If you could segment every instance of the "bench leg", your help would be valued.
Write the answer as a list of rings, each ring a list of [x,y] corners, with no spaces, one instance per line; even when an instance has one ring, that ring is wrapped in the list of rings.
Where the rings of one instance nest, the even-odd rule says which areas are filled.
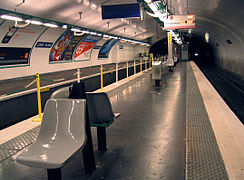
[[[90,151],[89,144],[87,141],[83,149],[82,150],[83,159],[85,171],[87,174],[92,174],[93,168],[92,159],[91,161]]]
[[[107,150],[106,143],[106,128],[104,127],[97,127],[97,134],[98,146],[98,150],[101,151],[105,151]]]
[[[47,169],[48,180],[55,180],[53,179],[58,180],[62,180],[61,169],[62,168],[58,168],[56,169]]]

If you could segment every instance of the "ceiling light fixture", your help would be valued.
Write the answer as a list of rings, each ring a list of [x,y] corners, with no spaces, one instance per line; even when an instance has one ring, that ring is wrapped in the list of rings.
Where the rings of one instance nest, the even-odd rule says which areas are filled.
[[[71,28],[71,31],[77,32],[81,32],[81,30],[76,28]]]
[[[33,20],[27,20],[24,22],[33,24],[36,25],[43,25],[43,23],[39,21]]]
[[[89,34],[93,35],[97,35],[97,33],[95,32],[90,32]]]
[[[43,25],[48,27],[57,28],[58,26],[58,25],[50,23],[44,23]]]
[[[88,34],[90,33],[90,32],[86,30],[82,30],[81,32]]]
[[[15,21],[23,21],[23,19],[18,17],[7,15],[1,15],[1,18],[4,19]]]

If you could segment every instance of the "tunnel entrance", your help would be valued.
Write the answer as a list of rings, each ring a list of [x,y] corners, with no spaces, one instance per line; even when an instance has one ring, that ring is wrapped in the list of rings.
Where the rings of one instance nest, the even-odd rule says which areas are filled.
[[[150,48],[149,53],[153,53],[153,56],[156,57],[164,56],[168,54],[168,49],[167,38],[165,38],[153,44]]]
[[[184,43],[187,43],[189,46],[189,60],[193,60],[200,66],[213,65],[214,63],[214,53],[211,46],[207,43],[204,41],[204,39],[196,35],[192,34],[191,36],[185,36],[184,39]],[[163,56],[168,54],[168,49],[167,38],[165,38],[157,42],[152,45],[149,51],[149,53],[153,53],[153,56],[156,57]]]
[[[214,63],[214,53],[212,48],[209,43],[205,42],[203,38],[200,37],[193,34],[190,36],[185,36],[185,42],[188,42],[189,44],[189,60],[193,60],[200,66],[204,66],[213,65]]]

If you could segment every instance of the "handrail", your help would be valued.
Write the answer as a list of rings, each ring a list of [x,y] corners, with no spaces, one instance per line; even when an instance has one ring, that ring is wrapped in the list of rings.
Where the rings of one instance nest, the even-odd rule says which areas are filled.
[[[2,95],[0,97],[0,102],[3,101],[10,99],[28,94],[34,93],[37,91],[36,88],[35,88],[28,90],[24,90],[29,87],[36,82],[36,79],[34,80],[23,88],[22,88],[11,93],[6,93],[8,94]],[[50,84],[51,85],[42,86],[41,89],[50,88],[52,88],[63,85],[75,82],[76,80],[77,82],[77,78],[71,79],[72,80],[63,81],[63,80],[67,79],[77,74],[77,72],[75,72],[75,73],[67,77],[58,79],[50,80],[52,79],[40,78],[40,80],[42,80],[52,82],[58,82],[58,83]],[[95,77],[100,75],[100,72],[94,74],[85,76],[80,78],[80,80],[83,80],[89,78]],[[117,71],[115,70],[117,69],[114,69],[106,71],[102,74],[106,74]],[[118,72],[120,70],[126,69],[126,67],[122,67],[118,68]],[[133,65],[128,66],[128,68],[134,67],[134,64],[132,64]],[[142,63],[144,64],[148,63],[148,60],[147,60]],[[140,63],[136,63],[135,65],[137,66],[141,64]],[[62,81],[64,82],[59,82],[57,81]],[[133,62],[134,60],[133,61],[129,61],[129,62]],[[123,63],[122,61],[121,63]]]

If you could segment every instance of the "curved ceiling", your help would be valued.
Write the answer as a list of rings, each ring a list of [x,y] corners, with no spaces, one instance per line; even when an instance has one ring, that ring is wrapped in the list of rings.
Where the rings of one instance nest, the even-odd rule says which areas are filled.
[[[23,0],[5,0],[0,2],[1,8],[35,16],[68,23],[101,31],[124,36],[140,40],[156,35],[158,30],[154,20],[144,13],[144,20],[136,19],[122,19],[102,20],[101,15],[101,5],[137,3],[137,0],[64,0],[57,0],[53,1],[47,0],[25,0],[22,5]],[[227,0],[164,0],[168,2],[168,8],[175,14],[183,14],[192,13],[196,15],[196,27],[192,32],[203,36],[206,32],[210,32],[213,36],[223,31],[227,33],[232,33],[237,38],[241,34],[243,35],[242,30],[244,26],[241,14],[244,7],[243,0],[235,0],[233,1]],[[233,32],[233,26],[236,30]],[[80,12],[82,12],[80,19]]]
[[[152,18],[148,16],[144,13],[145,16],[143,20],[137,19],[116,19],[102,20],[101,13],[101,4],[117,4],[136,3],[136,0],[126,0],[122,1],[114,0],[110,1],[106,0],[52,0],[54,1],[46,0],[26,0],[22,4],[23,0],[5,0],[0,2],[0,8],[4,9],[34,16],[71,24],[103,32],[105,32],[139,40],[143,40],[156,34],[156,22],[154,22]]]
[[[139,40],[144,40],[151,37],[153,43],[165,37],[165,32],[157,25],[155,20],[144,13],[144,20],[136,19],[122,19],[102,20],[101,15],[101,4],[125,4],[138,2],[135,0],[52,0],[25,0],[25,3],[21,4],[24,0],[2,0],[0,3],[1,8],[30,15],[58,21],[96,30]],[[196,28],[191,32],[203,38],[205,33],[208,32],[210,37],[210,44],[214,47],[216,54],[219,58],[219,64],[226,67],[231,66],[234,61],[237,63],[241,63],[241,66],[236,65],[231,71],[241,73],[243,66],[244,50],[244,23],[243,18],[244,0],[165,0],[168,5],[168,9],[175,14],[195,14],[196,20]],[[80,19],[80,12],[82,12]]]

